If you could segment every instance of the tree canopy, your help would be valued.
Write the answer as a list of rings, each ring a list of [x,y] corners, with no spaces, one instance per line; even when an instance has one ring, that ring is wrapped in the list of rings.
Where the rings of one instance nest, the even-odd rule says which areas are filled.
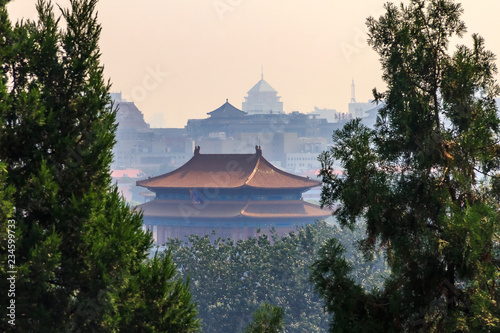
[[[311,266],[321,245],[330,237],[334,237],[347,246],[347,259],[353,268],[351,276],[368,290],[380,286],[385,269],[384,261],[379,257],[372,262],[365,263],[360,255],[356,255],[355,248],[350,245],[362,237],[362,228],[353,232],[329,225],[324,222],[319,222],[301,228],[287,236],[269,238],[265,235],[235,242],[230,239],[221,239],[211,242],[209,237],[190,236],[188,243],[184,243],[177,239],[171,239],[166,244],[175,262],[180,269],[179,275],[185,279],[189,278],[194,300],[198,303],[203,332],[210,333],[225,333],[242,332],[252,320],[252,316],[262,303],[268,303],[281,308],[284,312],[285,332],[303,333],[324,332],[328,326],[328,318],[323,309],[323,302],[315,292],[309,280]]]
[[[16,319],[15,326],[7,322],[6,306],[1,306],[0,331],[72,332],[95,331],[192,332],[198,329],[197,311],[185,283],[174,279],[175,266],[169,257],[147,259],[152,242],[151,234],[142,231],[142,217],[125,204],[111,182],[109,171],[115,139],[115,112],[109,96],[110,83],[104,80],[98,43],[101,30],[95,11],[97,0],[70,0],[68,9],[61,9],[61,17],[56,16],[50,1],[38,0],[38,21],[26,20],[13,25],[9,20],[5,0],[0,0],[0,61],[1,65],[0,98],[0,186],[9,190],[0,192],[0,199],[8,199],[13,205],[0,203],[0,217],[10,216],[16,225],[15,252],[15,291]],[[8,290],[6,255],[6,220],[1,219],[1,289]]]
[[[255,311],[253,321],[249,324],[245,330],[245,333],[279,333],[283,331],[284,327],[284,322],[283,317],[284,313],[283,309],[277,306],[273,306],[267,303],[264,303]]]
[[[410,0],[408,5],[387,4],[385,14],[379,18],[368,18],[369,44],[379,54],[387,90],[382,93],[374,89],[375,100],[386,102],[381,109],[374,130],[364,126],[355,119],[333,134],[334,147],[321,155],[323,188],[322,205],[329,206],[340,203],[335,214],[342,225],[355,229],[360,222],[366,224],[366,234],[360,246],[366,256],[382,248],[392,271],[381,288],[368,292],[349,276],[350,268],[343,255],[343,246],[332,239],[322,249],[313,269],[315,286],[326,301],[328,311],[334,314],[330,332],[450,332],[489,331],[500,327],[497,286],[500,272],[499,247],[499,121],[494,98],[498,95],[499,88],[495,80],[495,56],[485,48],[485,42],[479,35],[473,34],[471,46],[460,45],[453,49],[449,46],[451,38],[464,36],[466,29],[461,17],[464,9],[452,0]],[[331,168],[335,159],[345,168],[343,174],[337,177]]]

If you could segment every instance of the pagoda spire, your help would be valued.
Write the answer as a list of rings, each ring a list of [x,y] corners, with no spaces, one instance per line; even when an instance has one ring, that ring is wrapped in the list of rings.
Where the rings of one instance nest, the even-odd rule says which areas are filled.
[[[263,65],[261,65],[261,80],[263,80]]]

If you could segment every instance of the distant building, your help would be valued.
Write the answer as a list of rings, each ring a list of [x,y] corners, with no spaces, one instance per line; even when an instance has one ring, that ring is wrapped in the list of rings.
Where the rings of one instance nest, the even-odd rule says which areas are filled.
[[[355,94],[355,87],[354,80],[352,81],[351,90],[351,100],[348,106],[348,112],[352,119],[353,118],[362,118],[366,117],[366,111],[373,109],[375,106],[373,102],[374,101],[369,101],[366,103],[361,103],[356,101]]]
[[[373,104],[371,109],[365,111],[366,116],[361,120],[362,123],[368,127],[373,128],[374,128],[375,124],[376,124],[380,109],[384,107],[385,103],[384,102],[380,102],[377,106],[377,104]]]
[[[302,193],[312,188],[320,186],[318,181],[290,174],[276,168],[263,157],[261,148],[257,146],[254,154],[200,154],[200,147],[196,148],[193,157],[181,167],[169,173],[160,176],[137,181],[137,185],[156,193],[156,199],[135,208],[142,211],[145,227],[151,231],[157,245],[162,245],[168,237],[184,238],[186,235],[195,234],[202,236],[216,231],[215,237],[230,237],[234,240],[245,239],[251,236],[257,236],[260,228],[262,233],[268,233],[272,227],[279,236],[295,230],[297,226],[312,223],[317,219],[323,219],[330,216],[330,212],[302,200]]]
[[[114,159],[112,169],[122,169],[135,168],[140,162],[140,154],[151,150],[150,146],[154,136],[150,130],[149,126],[144,120],[142,112],[137,108],[133,102],[119,102],[115,104],[118,108],[116,116],[117,127],[116,136],[117,142],[113,149]]]
[[[119,192],[120,192],[126,201],[130,202],[134,201],[139,202],[144,202],[144,197],[139,195],[139,193],[134,193],[133,189],[137,180],[144,179],[145,175],[141,170],[133,169],[127,169],[123,170],[112,170],[111,175],[113,181],[118,187]]]
[[[321,109],[315,106],[313,111],[307,114],[315,116],[319,118],[323,118],[327,120],[328,122],[333,123],[338,122],[340,119],[342,114],[338,112],[334,109],[330,109],[324,108]]]
[[[353,118],[352,114],[339,112],[335,109],[329,109],[325,108],[321,109],[317,107],[314,107],[314,111],[307,113],[307,115],[320,119],[325,119],[330,123],[344,123],[348,121],[353,119]]]
[[[293,153],[286,154],[286,170],[294,170],[295,173],[301,174],[311,170],[317,170],[321,168],[321,164],[318,160],[318,157],[321,152]]]
[[[115,93],[113,98],[118,109],[116,117],[117,126],[116,137],[117,142],[113,149],[114,159],[112,165],[112,170],[125,169],[139,169],[146,174],[159,174],[175,168],[185,163],[191,156],[194,145],[194,141],[186,135],[186,129],[168,128],[159,128],[151,129],[148,123],[145,122],[143,114],[136,106],[133,102],[127,102],[121,98],[121,95]]]
[[[363,123],[373,126],[376,120],[378,106],[371,103],[360,103],[356,102],[354,80],[351,87],[351,103],[349,103],[349,113],[340,113],[333,109],[322,109],[315,107],[314,111],[307,114],[295,111],[290,113],[283,113],[283,104],[274,89],[262,77],[260,81],[250,90],[241,110],[232,105],[227,99],[221,106],[207,113],[208,117],[204,119],[189,119],[185,128],[150,128],[142,113],[133,102],[129,102],[122,98],[121,93],[112,93],[111,97],[119,109],[116,119],[118,126],[116,134],[117,143],[113,149],[114,159],[111,169],[137,169],[142,171],[148,176],[162,174],[180,167],[190,160],[195,146],[203,146],[205,152],[211,154],[251,154],[256,145],[263,147],[267,159],[276,167],[292,173],[302,174],[320,168],[315,156],[329,148],[332,143],[332,132],[343,127],[346,122],[355,117],[363,117]]]
[[[124,98],[123,97],[121,91],[119,92],[111,92],[110,94],[111,100],[115,103],[123,102],[127,102],[128,101]]]
[[[277,91],[263,79],[263,73],[261,76],[261,80],[256,83],[248,92],[248,96],[244,98],[246,99],[242,104],[242,110],[249,114],[268,114],[283,113],[283,102],[280,101],[280,96],[277,95]]]
[[[325,118],[320,118],[315,115],[305,114],[298,112],[275,114],[257,114],[249,115],[233,106],[226,100],[225,104],[207,114],[211,117],[204,119],[189,119],[186,127],[187,135],[195,140],[196,145],[202,145],[205,151],[211,153],[245,153],[252,152],[255,145],[263,146],[270,161],[279,167],[285,167],[287,163],[286,158],[286,153],[294,153],[311,152],[311,145],[319,146],[318,153],[324,150],[331,137],[334,130],[341,127],[343,123],[329,123]]]

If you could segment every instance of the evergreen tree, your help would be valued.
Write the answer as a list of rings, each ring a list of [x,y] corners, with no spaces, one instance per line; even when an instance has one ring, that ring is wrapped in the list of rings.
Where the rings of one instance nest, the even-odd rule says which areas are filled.
[[[244,333],[278,333],[283,331],[284,327],[284,321],[283,319],[284,313],[283,309],[277,306],[274,306],[267,303],[264,303],[255,311],[253,320],[247,327]]]
[[[98,42],[101,30],[95,11],[97,0],[70,0],[70,9],[62,9],[62,18],[55,17],[50,1],[38,0],[38,21],[25,21],[12,26],[8,18],[5,0],[0,0],[0,58],[2,66],[2,78],[0,82],[0,160],[5,163],[8,176],[6,184],[15,190],[12,197],[16,227],[16,327],[7,323],[3,304],[1,313],[0,330],[47,332],[132,331],[194,332],[199,325],[187,286],[172,278],[175,267],[169,258],[148,260],[148,252],[152,243],[151,235],[142,231],[142,217],[123,202],[110,178],[111,150],[115,141],[115,113],[109,97],[110,83],[104,81]],[[6,264],[2,263],[0,280],[5,283]]]
[[[344,248],[334,240],[330,240],[322,249],[313,267],[313,282],[326,301],[328,311],[333,313],[332,332],[452,332],[491,331],[500,328],[497,287],[500,271],[499,248],[499,121],[494,99],[499,90],[494,78],[496,71],[494,55],[485,49],[483,38],[473,34],[471,47],[459,46],[452,52],[448,51],[450,38],[465,34],[465,26],[461,19],[462,7],[450,0],[410,0],[408,5],[386,4],[386,14],[378,19],[368,18],[369,43],[380,56],[387,90],[381,94],[374,89],[375,100],[385,100],[385,105],[380,111],[375,129],[366,128],[356,119],[334,133],[334,147],[321,155],[323,184],[322,205],[341,204],[335,213],[343,227],[355,228],[361,219],[366,223],[367,233],[360,246],[367,256],[382,248],[391,268],[391,273],[381,290],[365,291],[349,276],[350,266],[343,257]],[[333,160],[339,160],[344,168],[342,177],[332,174]]]
[[[9,269],[10,265],[15,265],[15,261],[16,247],[15,243],[16,235],[16,221],[12,217],[12,210],[13,206],[11,201],[11,197],[13,193],[13,187],[7,187],[5,182],[6,174],[4,164],[0,163],[0,262],[2,265],[0,272],[2,279],[0,282],[0,288],[2,288],[2,300],[5,300],[2,305],[4,318],[2,319],[8,322],[15,318],[15,314],[11,314],[11,307],[15,312],[15,304],[11,305],[11,300],[15,300],[15,286],[11,289],[11,274],[8,275],[4,272],[13,271],[16,269]]]

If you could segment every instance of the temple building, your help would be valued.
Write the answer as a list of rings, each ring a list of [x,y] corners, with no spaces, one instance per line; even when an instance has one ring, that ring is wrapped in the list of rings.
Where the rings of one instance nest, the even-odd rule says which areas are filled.
[[[266,157],[273,165],[283,168],[287,165],[287,153],[311,153],[318,154],[328,149],[328,143],[334,130],[341,128],[341,123],[330,123],[325,119],[320,118],[315,115],[310,115],[297,112],[288,113],[256,114],[250,115],[235,107],[226,99],[226,102],[216,109],[206,114],[210,117],[203,119],[189,119],[186,128],[187,135],[195,141],[195,146],[202,145],[205,153],[253,153],[255,145],[262,146],[266,153]],[[186,153],[191,157],[192,149]],[[287,170],[295,172],[297,170]]]
[[[196,234],[202,236],[215,232],[215,237],[231,237],[234,241],[258,235],[258,231],[269,234],[269,230],[273,228],[279,236],[295,230],[297,226],[312,223],[317,219],[326,219],[331,213],[315,205],[302,200],[302,193],[312,188],[320,186],[320,182],[288,173],[276,168],[262,156],[262,149],[258,145],[254,154],[201,154],[199,146],[195,148],[194,156],[180,168],[166,174],[138,181],[136,185],[144,187],[156,194],[155,200],[136,206],[137,210],[142,210],[145,227],[153,232],[153,236],[157,245],[161,245],[169,238],[183,238],[187,235]]]
[[[261,75],[261,80],[256,83],[248,92],[248,96],[244,98],[246,99],[242,104],[242,110],[249,114],[264,114],[283,113],[283,102],[279,101],[281,97],[277,95],[277,91],[263,79],[263,72]]]

